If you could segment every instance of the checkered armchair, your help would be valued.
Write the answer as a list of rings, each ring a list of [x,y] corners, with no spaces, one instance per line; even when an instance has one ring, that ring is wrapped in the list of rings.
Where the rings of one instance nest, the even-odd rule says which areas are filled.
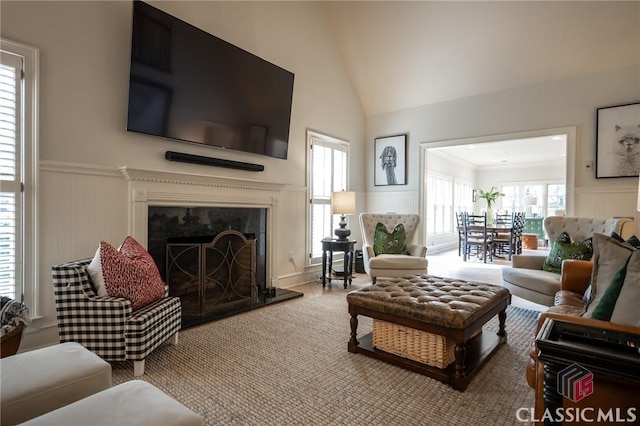
[[[178,332],[181,326],[181,306],[179,297],[168,297],[168,286],[163,298],[134,312],[128,299],[105,296],[97,296],[86,269],[92,259],[89,258],[58,265],[52,267],[52,276],[60,342],[78,342],[107,361],[133,361],[135,377],[144,374],[144,364],[146,356],[162,343],[170,339],[172,344],[177,344]]]

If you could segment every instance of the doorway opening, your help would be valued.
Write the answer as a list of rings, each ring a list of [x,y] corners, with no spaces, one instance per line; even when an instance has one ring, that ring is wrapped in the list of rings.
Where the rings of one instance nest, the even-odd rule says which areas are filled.
[[[422,143],[421,147],[419,204],[425,240],[430,254],[455,249],[458,243],[455,215],[455,211],[469,211],[480,213],[486,209],[486,202],[477,196],[479,188],[486,191],[493,187],[505,194],[493,209],[501,211],[528,211],[530,216],[543,217],[552,214],[572,215],[575,162],[575,126],[517,133]],[[527,206],[535,198],[537,203]]]

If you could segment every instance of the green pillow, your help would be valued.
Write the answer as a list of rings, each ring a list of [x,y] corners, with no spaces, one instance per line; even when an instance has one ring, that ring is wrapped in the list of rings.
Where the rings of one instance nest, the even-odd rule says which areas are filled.
[[[591,260],[593,253],[593,245],[591,237],[581,242],[576,243],[568,242],[567,241],[568,234],[564,231],[559,238],[554,243],[543,265],[543,270],[560,274],[561,270],[562,262],[567,259],[586,260]]]
[[[406,245],[406,232],[403,224],[398,224],[394,229],[392,233],[389,233],[383,223],[377,223],[374,234],[374,241],[373,250],[376,255],[385,254],[409,254]]]
[[[612,314],[621,291],[626,277],[627,267],[631,258],[631,255],[614,276],[612,281],[600,300],[594,311],[591,314],[591,318],[604,321],[610,321]]]

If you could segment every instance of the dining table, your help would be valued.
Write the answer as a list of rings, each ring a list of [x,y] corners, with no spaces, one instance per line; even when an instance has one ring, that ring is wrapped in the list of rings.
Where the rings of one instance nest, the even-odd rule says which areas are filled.
[[[493,225],[486,225],[486,229],[487,233],[495,237],[500,234],[509,234],[508,245],[508,259],[511,260],[512,255],[515,254],[514,237],[514,232],[516,231],[517,227],[511,224],[495,224]],[[484,232],[485,226],[474,226],[470,225],[472,226],[467,226],[467,230],[480,232]],[[464,234],[464,226],[458,226],[457,231]],[[499,258],[504,258],[498,255],[494,253],[494,257],[495,256]]]

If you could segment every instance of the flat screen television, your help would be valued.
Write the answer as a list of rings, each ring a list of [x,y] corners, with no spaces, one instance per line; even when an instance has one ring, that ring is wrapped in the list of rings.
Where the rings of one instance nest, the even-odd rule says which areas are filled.
[[[127,130],[187,142],[286,159],[287,157],[294,79],[294,74],[143,2],[133,1],[133,14]]]

